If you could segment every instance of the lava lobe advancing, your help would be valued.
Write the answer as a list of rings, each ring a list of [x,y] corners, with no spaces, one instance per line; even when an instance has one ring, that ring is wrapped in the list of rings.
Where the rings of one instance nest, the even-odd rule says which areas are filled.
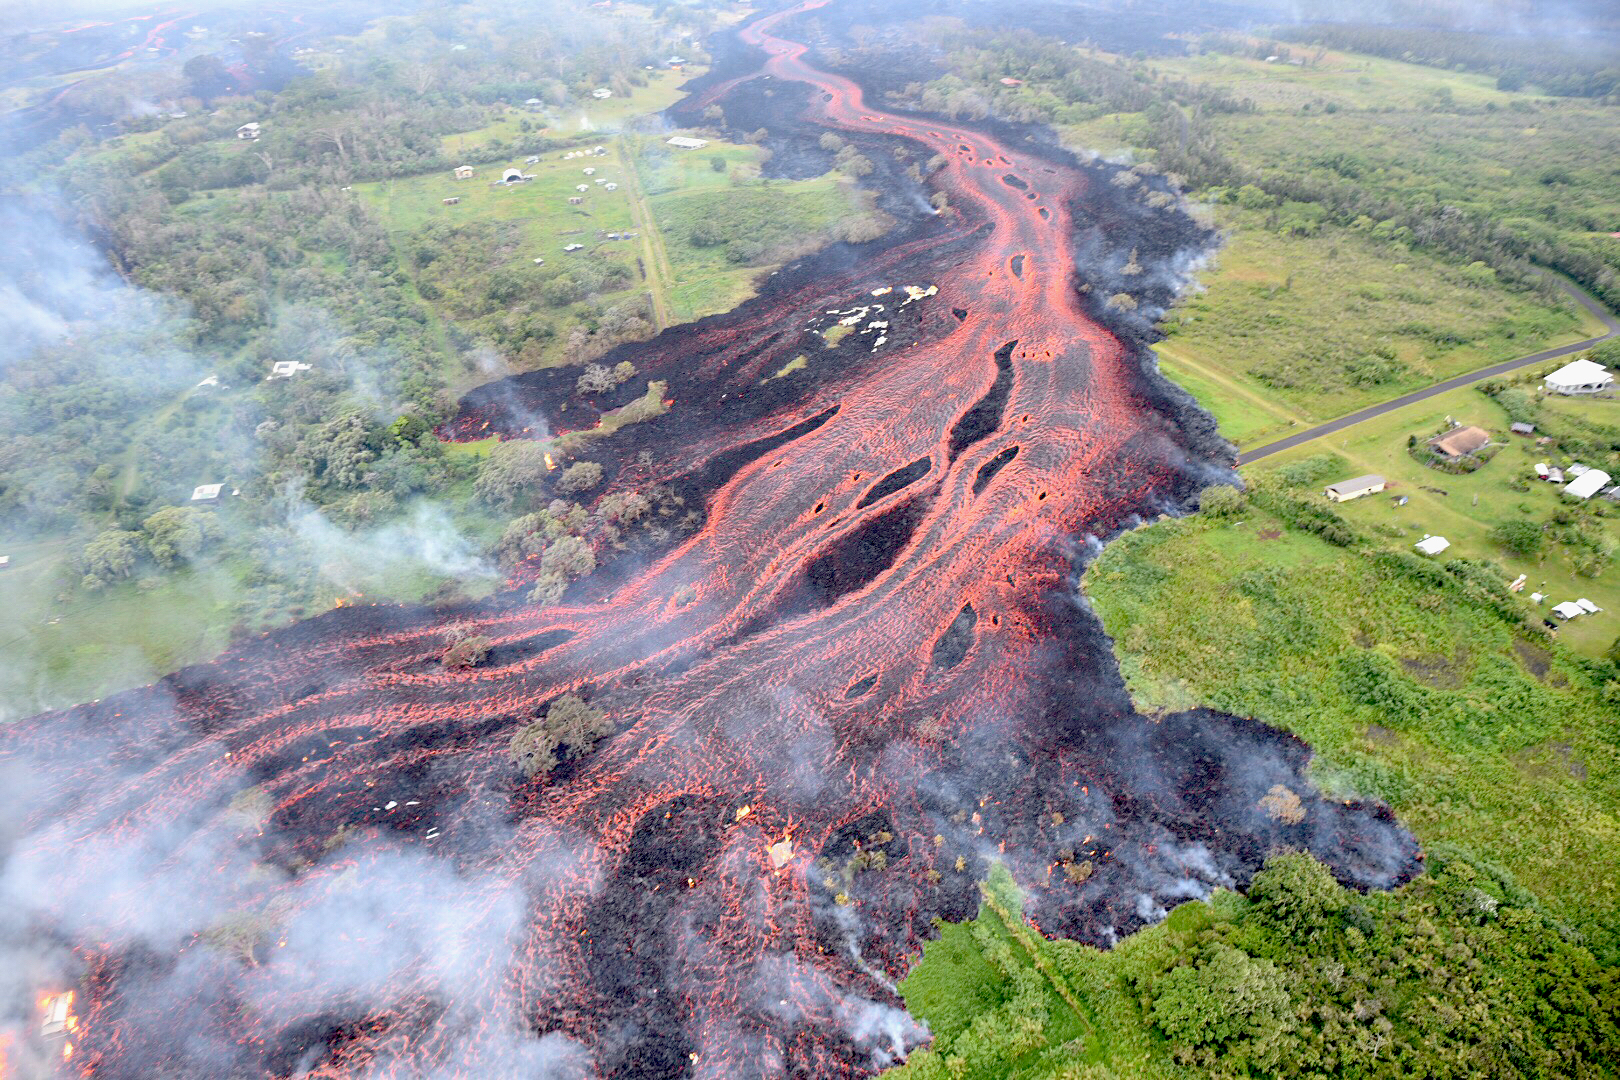
[[[926,1039],[893,990],[937,918],[971,915],[990,860],[1009,866],[1040,929],[1104,943],[1217,884],[1241,884],[1276,846],[1309,847],[1352,884],[1387,887],[1413,872],[1416,848],[1383,809],[1317,798],[1304,777],[1305,747],[1257,724],[1201,710],[1152,720],[1133,711],[1097,622],[1074,597],[1074,566],[1088,543],[1186,500],[1231,464],[1229,448],[1153,367],[1138,325],[1107,313],[1101,296],[1172,283],[1210,239],[1183,215],[1059,151],[934,118],[894,115],[866,104],[856,82],[818,70],[788,33],[806,4],[760,17],[736,33],[752,66],[709,79],[682,108],[772,96],[774,137],[901,144],[942,160],[928,181],[948,202],[880,242],[801,260],[741,309],[621,350],[674,399],[669,413],[603,440],[621,464],[612,486],[665,483],[702,501],[702,527],[655,558],[615,562],[550,608],[507,597],[451,610],[363,607],[332,612],[248,643],[157,684],[0,731],[5,776],[21,807],[0,839],[5,938],[42,988],[81,986],[76,1046],[64,1069],[105,1077],[280,1075],[742,1077],[866,1075]],[[530,783],[511,765],[510,737],[565,692],[585,696],[617,724],[596,750]],[[541,372],[471,394],[454,429],[522,436],[565,392]],[[863,327],[794,378],[773,379],[817,320],[863,308]],[[452,672],[434,665],[448,620],[493,640],[488,663]],[[1302,796],[1303,815],[1269,816],[1259,801],[1278,784]]]

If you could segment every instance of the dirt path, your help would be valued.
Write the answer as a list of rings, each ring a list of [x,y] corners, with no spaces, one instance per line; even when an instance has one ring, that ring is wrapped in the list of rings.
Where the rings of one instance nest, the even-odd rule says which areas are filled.
[[[1620,320],[1579,287],[1559,279],[1559,284],[1604,324],[1608,331],[1601,336],[1541,351],[1451,378],[1384,403],[1365,408],[1239,455],[1238,464],[1242,466],[1333,433],[1422,400],[1505,373],[1586,350],[1594,345],[1620,335]]]
[[[673,324],[668,295],[674,277],[656,220],[646,199],[635,162],[626,158],[623,139],[614,140],[614,156],[622,168],[634,222],[640,238],[656,329],[660,331]]]

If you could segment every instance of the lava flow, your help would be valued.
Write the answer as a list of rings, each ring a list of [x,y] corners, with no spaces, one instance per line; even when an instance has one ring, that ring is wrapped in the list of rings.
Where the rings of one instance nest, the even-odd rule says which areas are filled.
[[[938,918],[971,915],[990,861],[1010,868],[1040,929],[1105,943],[1218,884],[1242,884],[1271,849],[1307,846],[1355,885],[1387,886],[1414,872],[1416,847],[1383,809],[1312,795],[1301,744],[1257,724],[1202,710],[1149,719],[1133,711],[1098,623],[1075,597],[1074,568],[1090,542],[1185,501],[1232,462],[1206,420],[1156,374],[1122,293],[1162,304],[1210,238],[1166,199],[1163,179],[1112,182],[1124,171],[974,128],[874,109],[854,82],[816,70],[786,32],[806,4],[759,18],[739,32],[741,59],[682,106],[770,113],[772,137],[813,142],[828,129],[878,153],[939,157],[927,181],[947,202],[873,245],[837,248],[787,267],[743,308],[614,353],[669,387],[669,412],[599,439],[614,491],[664,484],[701,502],[702,526],[652,559],[619,558],[547,609],[509,597],[451,610],[354,605],[268,635],[144,688],[0,731],[0,767],[16,808],[0,834],[0,946],[38,992],[79,988],[72,1060],[48,1068],[102,1077],[389,1076],[835,1077],[870,1074],[926,1038],[893,990]],[[507,752],[513,733],[565,692],[586,697],[616,722],[612,736],[541,781],[523,781]],[[564,404],[572,380],[539,372],[471,394],[456,429],[518,436]],[[493,640],[485,663],[453,672],[437,664],[450,620]],[[808,330],[847,320],[852,332],[791,377],[771,378],[804,350]],[[45,1060],[36,1010],[7,1022],[13,1061]],[[1268,814],[1262,800],[1279,785],[1302,797],[1302,813]]]

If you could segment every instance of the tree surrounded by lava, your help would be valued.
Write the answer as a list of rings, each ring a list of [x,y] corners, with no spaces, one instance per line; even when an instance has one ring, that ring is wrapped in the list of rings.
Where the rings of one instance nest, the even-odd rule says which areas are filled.
[[[697,87],[682,109],[770,99],[781,137],[913,146],[940,160],[928,181],[945,199],[890,238],[802,260],[740,310],[621,350],[650,379],[668,380],[672,409],[615,437],[652,458],[602,487],[668,483],[703,500],[702,528],[661,555],[582,583],[549,608],[512,596],[451,612],[355,606],[273,633],[147,688],[14,726],[0,740],[23,813],[4,844],[5,943],[35,988],[83,987],[72,1067],[100,1076],[365,1075],[864,1076],[925,1038],[893,991],[936,917],[969,914],[989,862],[1009,867],[1039,928],[1103,942],[1218,884],[1240,883],[1278,845],[1309,847],[1355,885],[1389,885],[1410,872],[1415,848],[1382,810],[1305,796],[1283,816],[1264,809],[1268,791],[1309,792],[1303,746],[1257,726],[1204,711],[1150,720],[1133,711],[1094,619],[1076,601],[1072,574],[1090,542],[1182,504],[1232,463],[1210,425],[1153,371],[1142,336],[1212,238],[1177,209],[1140,197],[1166,181],[1108,182],[1121,171],[1001,134],[869,107],[857,83],[816,69],[789,32],[805,3],[743,26],[736,64]],[[611,735],[545,770],[520,770],[510,743],[567,694],[605,716]],[[461,424],[522,437],[517,411],[546,412],[546,391],[522,378],[469,397]],[[857,331],[812,378],[772,381],[808,325],[858,312]],[[481,641],[478,663],[442,664],[447,619]]]

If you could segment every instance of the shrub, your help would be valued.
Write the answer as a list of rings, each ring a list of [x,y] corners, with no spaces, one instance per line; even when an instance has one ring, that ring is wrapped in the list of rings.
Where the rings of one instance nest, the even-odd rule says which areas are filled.
[[[572,463],[564,472],[556,484],[557,493],[566,495],[573,494],[589,490],[597,486],[603,478],[603,470],[600,464],[588,461]]]
[[[1490,532],[1492,540],[1507,551],[1525,557],[1534,557],[1541,553],[1545,545],[1545,536],[1541,525],[1527,521],[1509,521],[1499,525]]]
[[[441,665],[448,670],[465,670],[476,666],[484,661],[489,654],[492,642],[489,637],[480,635],[462,638],[449,646],[441,656]]]
[[[1207,487],[1199,495],[1199,510],[1202,514],[1216,518],[1234,517],[1243,512],[1247,505],[1242,493],[1233,487],[1224,484]]]

